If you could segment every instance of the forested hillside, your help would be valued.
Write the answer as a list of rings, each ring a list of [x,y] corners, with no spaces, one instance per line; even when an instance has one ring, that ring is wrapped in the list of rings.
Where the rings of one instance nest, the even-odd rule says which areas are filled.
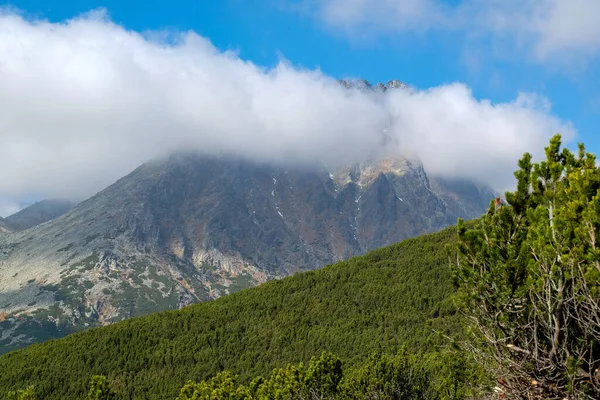
[[[0,398],[8,391],[34,385],[39,396],[44,399],[84,398],[92,375],[105,375],[119,398],[169,399],[177,397],[182,386],[189,380],[197,381],[208,379],[225,369],[239,375],[239,384],[247,384],[258,375],[266,376],[274,368],[307,361],[327,350],[339,357],[347,371],[362,365],[373,352],[395,355],[404,347],[409,354],[420,354],[419,362],[431,371],[432,381],[440,381],[453,374],[452,382],[460,388],[470,370],[465,362],[439,345],[449,341],[441,335],[460,335],[460,319],[448,298],[454,292],[448,267],[450,252],[447,245],[454,243],[455,229],[448,229],[441,232],[412,239],[318,270],[267,283],[211,302],[193,305],[178,311],[170,311],[133,319],[39,344],[0,357]]]

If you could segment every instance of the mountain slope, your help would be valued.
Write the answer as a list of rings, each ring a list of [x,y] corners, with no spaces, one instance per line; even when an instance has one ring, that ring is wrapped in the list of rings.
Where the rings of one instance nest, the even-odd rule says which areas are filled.
[[[85,395],[89,378],[94,374],[106,374],[121,398],[139,398],[156,399],[175,398],[180,387],[189,379],[198,380],[207,378],[224,369],[240,374],[242,382],[290,362],[305,361],[325,350],[338,354],[349,368],[360,363],[373,351],[393,354],[406,344],[411,351],[431,349],[435,340],[434,330],[451,334],[459,332],[461,324],[448,299],[454,291],[449,274],[447,245],[455,241],[455,229],[448,229],[441,232],[412,239],[318,270],[275,281],[209,302],[190,306],[183,309],[131,319],[105,327],[74,334],[62,339],[35,345],[0,357],[0,398],[7,390],[34,384],[39,395],[45,399],[81,398]]]
[[[0,217],[0,233],[8,233],[12,231],[12,229],[8,222],[4,218]]]
[[[458,217],[475,218],[485,210],[480,206],[494,196],[492,191],[469,184],[457,191],[449,184],[442,185],[429,178],[420,163],[403,159],[389,159],[354,164],[334,171],[325,168],[291,169],[230,158],[188,154],[146,164],[62,216],[23,232],[0,236],[0,352],[93,326],[104,325],[127,318],[207,300],[299,271],[316,268],[392,243],[453,224]]]
[[[50,199],[37,202],[10,216],[5,219],[6,221],[13,231],[20,231],[28,229],[56,218],[70,211],[74,206],[73,202],[65,200]]]

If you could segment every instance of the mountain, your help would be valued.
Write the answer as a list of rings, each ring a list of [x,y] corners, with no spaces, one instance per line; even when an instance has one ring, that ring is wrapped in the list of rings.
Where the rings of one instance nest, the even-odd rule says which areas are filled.
[[[385,92],[391,89],[405,89],[409,87],[406,84],[398,80],[394,80],[388,81],[385,85],[380,82],[373,86],[369,81],[362,79],[357,79],[349,80],[343,79],[338,81],[342,86],[348,89],[356,89],[364,91],[368,91]]]
[[[33,227],[51,220],[60,216],[71,210],[76,205],[72,202],[67,200],[50,199],[37,202],[6,218],[5,220],[12,229],[12,231],[22,231]]]
[[[403,158],[375,159],[331,169],[319,163],[311,167],[292,167],[255,162],[233,157],[216,157],[189,153],[147,163],[91,198],[71,209],[71,204],[45,201],[29,207],[6,220],[5,230],[14,232],[0,236],[0,353],[35,342],[95,326],[105,325],[128,318],[208,300],[300,271],[314,269],[405,239],[453,225],[458,218],[472,219],[482,214],[495,193],[488,187],[470,182],[428,176],[420,161]],[[339,81],[344,87],[383,92],[407,87],[398,80],[372,86],[368,81]]]
[[[419,353],[418,361],[428,369],[432,379],[449,382],[447,390],[463,381],[474,384],[473,367],[458,354],[439,352],[441,342],[437,333],[462,336],[462,323],[449,298],[454,292],[448,262],[456,237],[455,228],[409,240],[317,270],[305,272],[211,301],[175,310],[127,320],[104,327],[74,334],[62,339],[33,345],[0,357],[0,398],[9,390],[34,385],[41,399],[59,399],[84,398],[93,374],[106,374],[119,398],[174,399],[187,379],[203,380],[225,369],[239,375],[242,383],[290,363],[305,362],[324,351],[331,351],[342,359],[345,370],[358,367],[371,353],[395,354],[404,346],[411,352]],[[450,379],[452,368],[458,368]]]
[[[331,172],[324,167],[291,169],[234,158],[181,154],[163,160],[149,162],[60,217],[22,232],[0,235],[0,351],[7,351],[34,342],[156,311],[178,308],[191,303],[208,300],[300,271],[314,269],[383,246],[454,224],[459,217],[470,219],[481,215],[494,193],[490,189],[466,182],[456,182],[428,177],[420,162],[400,158],[358,163]]]

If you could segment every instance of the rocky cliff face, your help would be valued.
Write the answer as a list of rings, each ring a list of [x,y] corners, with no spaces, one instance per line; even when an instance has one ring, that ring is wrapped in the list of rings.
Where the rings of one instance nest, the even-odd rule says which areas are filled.
[[[358,163],[333,171],[324,167],[291,169],[235,159],[186,154],[148,163],[60,217],[22,232],[0,234],[0,348],[4,351],[29,343],[134,316],[214,298],[301,270],[312,269],[388,244],[453,224],[458,217],[472,218],[481,214],[494,194],[490,189],[467,182],[450,181],[428,177],[420,162],[403,159],[390,159]]]

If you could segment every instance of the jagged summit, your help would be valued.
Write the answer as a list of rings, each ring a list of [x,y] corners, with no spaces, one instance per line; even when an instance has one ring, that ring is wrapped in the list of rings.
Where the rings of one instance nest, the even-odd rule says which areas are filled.
[[[388,82],[385,87],[387,88],[385,89],[392,89],[399,88],[401,89],[409,87],[404,83],[398,80],[390,80],[392,81],[388,81]]]
[[[351,80],[349,79],[343,79],[338,81],[341,85],[348,89],[368,90],[372,90],[373,86],[372,87],[371,83],[364,79]]]
[[[373,85],[368,81],[364,79],[343,79],[338,82],[348,89],[357,89],[363,91],[370,91],[385,92],[390,89],[403,89],[408,87],[406,84],[396,79],[388,81],[385,85],[381,82]]]

